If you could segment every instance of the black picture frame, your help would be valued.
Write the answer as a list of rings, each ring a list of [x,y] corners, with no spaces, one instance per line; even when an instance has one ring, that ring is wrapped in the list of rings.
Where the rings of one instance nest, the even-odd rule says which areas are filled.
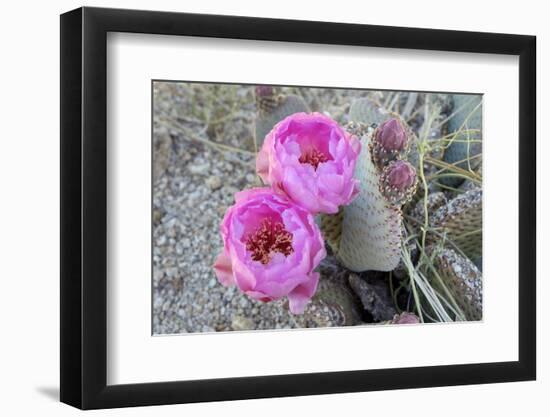
[[[60,312],[61,328],[61,401],[82,409],[86,409],[337,393],[532,380],[536,378],[536,67],[536,38],[532,36],[288,20],[146,11],[93,8],[84,7],[61,15],[61,304]],[[519,56],[519,297],[519,361],[506,362],[283,375],[119,385],[106,385],[107,367],[107,180],[106,41],[108,32],[121,32],[277,41],[514,55]]]

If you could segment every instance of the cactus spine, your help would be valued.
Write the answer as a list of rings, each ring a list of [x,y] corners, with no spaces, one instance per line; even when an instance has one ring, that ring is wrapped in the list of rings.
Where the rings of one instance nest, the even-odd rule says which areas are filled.
[[[436,253],[434,260],[435,265],[446,287],[452,295],[455,301],[465,315],[465,319],[469,321],[482,319],[482,275],[475,265],[468,259],[460,255],[454,250],[448,248],[444,248]],[[432,285],[437,288],[439,285],[436,280],[432,280]],[[428,252],[432,252],[432,249],[428,248]]]
[[[433,227],[440,228],[442,233],[445,233],[447,238],[453,243],[467,256],[474,262],[482,256],[482,192],[481,188],[475,188],[471,190],[459,195],[449,202],[438,209],[432,216],[431,223]]]

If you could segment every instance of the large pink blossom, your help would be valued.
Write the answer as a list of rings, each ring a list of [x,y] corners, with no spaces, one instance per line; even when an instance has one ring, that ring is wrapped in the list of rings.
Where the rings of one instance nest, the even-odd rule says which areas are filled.
[[[288,296],[290,312],[300,315],[316,290],[320,274],[313,271],[326,255],[323,239],[311,213],[291,201],[287,197],[268,188],[255,188],[236,193],[236,203],[228,209],[220,227],[224,246],[214,265],[215,274],[224,286],[237,285],[239,289],[254,299],[266,302]]]
[[[280,121],[266,137],[256,160],[256,169],[258,174],[266,184],[270,185],[276,190],[284,193],[295,202],[313,213],[336,213],[341,205],[349,204],[358,192],[358,181],[353,176],[356,162],[361,146],[357,138],[349,134],[335,121],[329,117],[319,113],[295,113]]]

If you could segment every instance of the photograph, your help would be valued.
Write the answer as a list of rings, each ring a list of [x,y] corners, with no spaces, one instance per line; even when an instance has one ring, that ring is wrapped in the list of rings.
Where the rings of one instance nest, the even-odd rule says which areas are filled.
[[[178,80],[152,80],[152,228],[152,335],[336,327],[469,322],[483,320],[482,249],[482,94],[385,90],[198,82]]]
[[[2,23],[3,134],[2,161],[2,331],[2,416],[79,416],[92,409],[90,416],[335,417],[347,412],[378,417],[464,417],[473,415],[504,417],[549,416],[550,361],[544,358],[550,347],[550,311],[543,303],[550,279],[540,278],[550,246],[550,166],[543,159],[550,150],[550,126],[541,115],[541,105],[550,110],[550,82],[540,83],[550,70],[550,23],[541,1],[528,0],[496,8],[493,3],[468,0],[442,7],[440,1],[312,2],[106,0],[47,2],[5,2]]]

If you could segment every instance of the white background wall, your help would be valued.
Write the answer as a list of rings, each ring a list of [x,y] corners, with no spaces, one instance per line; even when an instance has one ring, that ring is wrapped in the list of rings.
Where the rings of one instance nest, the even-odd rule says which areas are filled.
[[[58,391],[59,229],[59,14],[82,5],[79,1],[64,0],[55,2],[3,2],[0,24],[0,83],[0,188],[2,196],[0,202],[0,320],[2,333],[0,344],[0,415],[75,415],[77,411],[57,402]],[[329,2],[311,1],[203,0],[192,2],[158,0],[88,1],[85,5],[190,12],[259,16],[436,28],[533,34],[538,36],[538,111],[539,171],[538,190],[539,232],[538,251],[539,265],[538,282],[538,382],[414,390],[186,405],[100,411],[93,415],[193,415],[255,416],[300,415],[330,416],[347,413],[362,415],[458,416],[473,415],[548,415],[547,394],[550,390],[550,368],[547,355],[550,339],[549,313],[545,305],[545,296],[550,290],[545,264],[550,244],[549,220],[539,214],[550,210],[549,197],[543,182],[550,180],[550,169],[541,156],[550,151],[550,146],[543,140],[550,130],[543,128],[543,115],[547,115],[550,93],[549,82],[541,76],[550,69],[550,32],[544,2],[527,0],[482,3],[478,0],[430,1],[397,0],[372,2],[347,0]]]

